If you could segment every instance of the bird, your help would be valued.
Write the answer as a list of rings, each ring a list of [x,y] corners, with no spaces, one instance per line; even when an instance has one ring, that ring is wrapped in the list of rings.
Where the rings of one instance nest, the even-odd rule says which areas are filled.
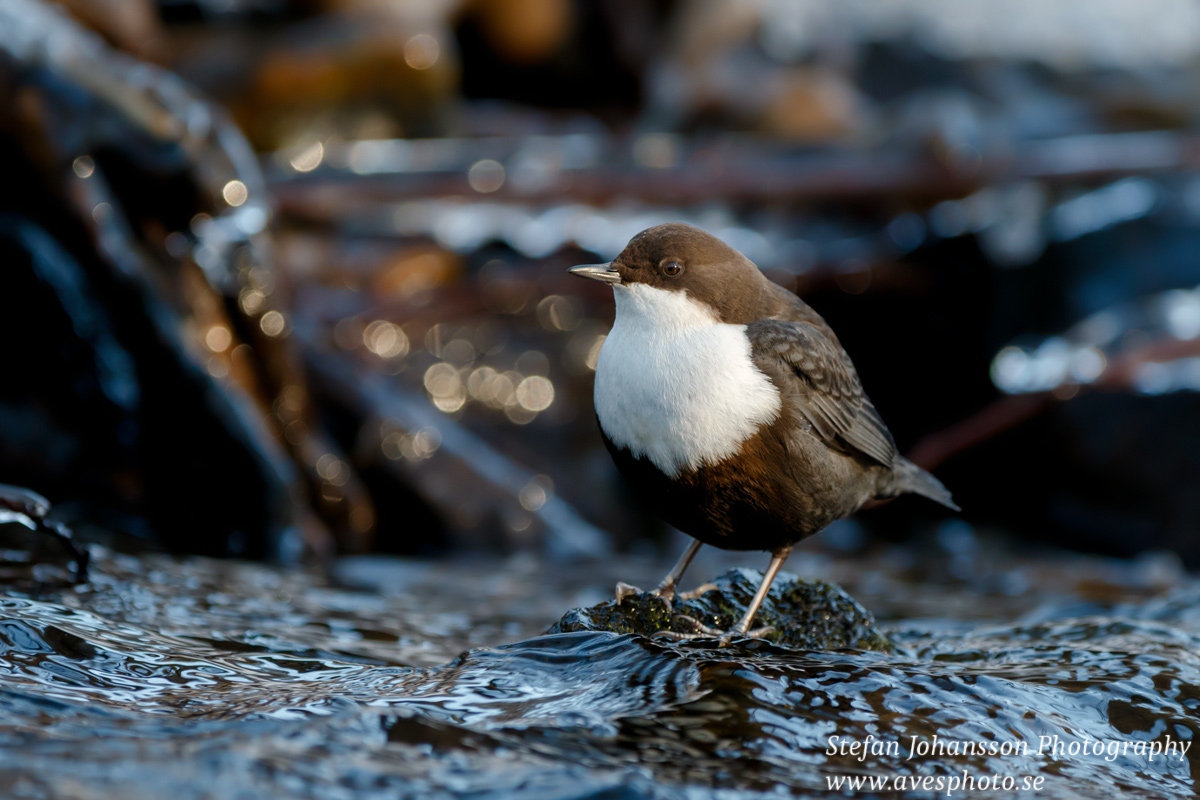
[[[603,443],[636,495],[660,517],[695,540],[653,593],[671,604],[685,570],[703,544],[734,551],[761,550],[772,554],[760,585],[741,619],[729,631],[717,631],[689,617],[696,630],[689,634],[662,633],[679,638],[718,636],[724,644],[738,637],[763,637],[771,628],[751,629],[754,617],[795,544],[874,501],[914,492],[955,511],[960,510],[941,481],[899,454],[890,431],[864,391],[852,361],[825,320],[798,296],[768,279],[751,260],[715,236],[685,223],[669,223],[642,230],[610,263],[573,266],[569,273],[612,286],[615,318],[597,356],[593,401]],[[619,583],[617,601],[638,589]]]

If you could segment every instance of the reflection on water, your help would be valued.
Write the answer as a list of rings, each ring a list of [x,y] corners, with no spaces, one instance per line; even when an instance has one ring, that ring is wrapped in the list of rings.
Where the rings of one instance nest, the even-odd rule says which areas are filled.
[[[93,585],[0,599],[0,792],[7,796],[192,797],[677,797],[727,797],[825,792],[828,779],[849,776],[1006,776],[1042,778],[1040,796],[1069,797],[1112,789],[1137,797],[1193,796],[1197,752],[1178,753],[1200,729],[1200,583],[1147,563],[993,561],[991,576],[1015,570],[1025,576],[1024,590],[1008,594],[980,568],[965,578],[913,584],[914,565],[892,553],[852,560],[826,555],[793,566],[846,577],[865,603],[885,585],[897,653],[787,651],[761,642],[714,650],[604,633],[537,635],[567,605],[602,598],[612,569],[652,573],[659,564],[568,568],[548,577],[533,560],[461,565],[361,559],[343,563],[339,575],[384,592],[333,588],[314,576],[225,562],[120,556],[99,552]],[[1037,750],[1056,736],[1061,743],[1128,741],[1176,745],[1176,752],[1153,759],[1132,749],[1111,756]],[[908,757],[912,737],[929,744],[995,741],[1026,752]],[[830,736],[900,743],[891,754],[829,753]],[[957,620],[933,619],[923,610],[953,608]]]

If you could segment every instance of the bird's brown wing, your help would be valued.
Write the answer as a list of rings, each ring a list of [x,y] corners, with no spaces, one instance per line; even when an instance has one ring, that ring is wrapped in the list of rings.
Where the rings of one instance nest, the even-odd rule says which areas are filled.
[[[855,452],[890,468],[894,465],[897,454],[895,443],[885,424],[863,390],[854,366],[840,344],[817,327],[804,322],[764,319],[750,324],[747,329],[754,362],[768,376],[791,382],[789,386],[779,386],[786,392],[793,388],[799,400],[799,410],[827,445],[844,452]]]

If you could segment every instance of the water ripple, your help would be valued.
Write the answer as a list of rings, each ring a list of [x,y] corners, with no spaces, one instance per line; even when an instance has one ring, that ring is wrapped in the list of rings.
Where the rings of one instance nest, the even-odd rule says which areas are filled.
[[[1065,798],[1116,790],[1134,797],[1192,797],[1200,752],[1152,759],[1137,751],[1091,754],[1048,751],[1044,743],[1191,743],[1200,733],[1200,637],[1191,582],[1150,601],[1117,603],[1111,613],[1072,617],[1040,610],[1013,624],[906,623],[893,629],[897,653],[795,652],[760,642],[719,651],[600,632],[534,636],[513,644],[473,648],[436,666],[405,665],[398,652],[419,653],[429,609],[409,613],[374,596],[332,589],[309,578],[235,564],[224,574],[208,561],[152,561],[139,573],[136,560],[100,555],[95,585],[40,597],[0,596],[0,792],[8,796],[179,797],[746,797],[772,793],[824,794],[831,779],[848,777],[991,775],[1041,778],[1039,796]],[[831,736],[846,742],[893,742],[893,750],[867,754],[830,751]],[[1020,752],[946,751],[969,742],[1003,744]],[[495,609],[463,613],[464,629]],[[910,759],[912,743],[943,750]]]

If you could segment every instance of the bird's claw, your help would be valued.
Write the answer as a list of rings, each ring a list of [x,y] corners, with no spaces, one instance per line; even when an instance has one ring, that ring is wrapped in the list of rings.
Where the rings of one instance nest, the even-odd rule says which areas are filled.
[[[729,635],[725,632],[710,627],[690,616],[681,614],[676,615],[675,619],[684,621],[693,627],[693,632],[678,632],[671,630],[662,630],[655,633],[656,637],[666,638],[674,640],[687,640],[703,638],[719,638]]]
[[[615,591],[615,598],[617,605],[621,605],[624,599],[631,596],[644,593],[643,590],[635,586],[622,582],[618,582]],[[668,608],[671,608],[676,594],[673,586],[660,586],[648,593],[658,597],[665,602]]]
[[[717,638],[720,647],[725,647],[737,638],[747,638],[760,639],[776,631],[772,625],[744,632],[736,629],[728,631],[723,631],[712,628],[687,615],[678,615],[675,619],[682,619],[693,625],[695,629],[693,632],[678,632],[670,630],[663,630],[655,633],[654,637],[679,641]]]
[[[622,582],[617,582],[615,589],[615,600],[617,605],[621,605],[624,599],[630,596],[644,593],[641,589],[635,586]]]
[[[687,601],[696,599],[709,592],[719,588],[715,583],[705,583],[695,589],[688,592],[678,594],[679,599]]]
[[[776,629],[772,626],[766,626],[749,631],[742,635],[747,638],[760,639],[764,638],[769,635],[776,632]]]

